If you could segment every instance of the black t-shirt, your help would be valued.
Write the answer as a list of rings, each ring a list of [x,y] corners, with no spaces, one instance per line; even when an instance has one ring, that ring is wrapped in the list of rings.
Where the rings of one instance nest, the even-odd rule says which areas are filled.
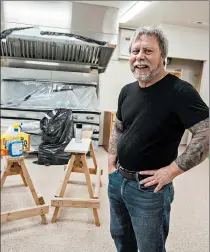
[[[142,89],[137,81],[123,87],[119,96],[118,105],[117,118],[123,122],[124,131],[118,142],[117,157],[121,166],[128,170],[135,171],[159,169],[168,165],[176,159],[178,154],[178,147],[185,130],[197,123],[209,117],[209,109],[193,86],[173,75],[169,74],[153,85]]]

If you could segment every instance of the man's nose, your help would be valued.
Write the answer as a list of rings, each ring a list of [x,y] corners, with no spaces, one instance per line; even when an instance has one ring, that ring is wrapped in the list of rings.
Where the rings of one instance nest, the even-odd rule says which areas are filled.
[[[137,61],[144,60],[145,59],[145,55],[143,51],[138,51],[140,52],[136,55],[136,59]]]

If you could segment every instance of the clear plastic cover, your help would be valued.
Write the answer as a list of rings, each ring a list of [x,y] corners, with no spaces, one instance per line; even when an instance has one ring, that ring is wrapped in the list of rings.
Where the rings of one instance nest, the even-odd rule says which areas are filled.
[[[96,92],[96,85],[66,84],[55,82],[29,81],[12,81],[8,81],[2,80],[1,91],[1,103],[2,107],[9,107],[33,109],[33,108],[40,109],[47,109],[64,108],[77,109],[94,110],[98,110],[99,106],[99,103]]]
[[[19,121],[23,123],[22,130],[27,133],[31,134],[31,149],[35,149],[36,152],[40,143],[42,132],[40,128],[40,121],[47,114],[44,112],[35,112],[38,110],[51,110],[61,108],[70,109],[81,112],[77,115],[77,111],[74,119],[75,121],[87,122],[82,127],[95,131],[99,131],[99,127],[91,123],[99,123],[99,114],[91,114],[91,111],[99,112],[99,102],[96,91],[97,87],[97,82],[91,82],[90,84],[72,83],[67,83],[55,81],[29,80],[11,79],[9,80],[2,80],[1,85],[1,105],[2,111],[1,116],[6,117],[10,117],[10,119],[1,119],[1,132],[3,132],[13,123]],[[95,149],[98,144],[98,141],[93,141]],[[39,120],[26,120],[26,118],[39,119]],[[82,111],[88,111],[88,113],[82,115]],[[11,108],[11,110],[7,110],[3,108]],[[35,111],[26,111],[31,109]],[[86,119],[89,115],[90,119]],[[19,110],[12,110],[14,109],[21,109]],[[11,119],[16,117],[18,119]]]
[[[13,31],[7,36],[10,37],[19,37],[29,39],[33,39],[45,41],[55,41],[55,40],[59,42],[76,42],[81,44],[96,45],[98,44],[94,42],[98,42],[100,44],[105,45],[108,43],[104,41],[96,41],[90,38],[69,33],[64,33],[52,31],[46,31],[48,30],[41,27],[29,27],[28,29],[26,28],[17,30],[8,29],[8,34],[10,30]]]

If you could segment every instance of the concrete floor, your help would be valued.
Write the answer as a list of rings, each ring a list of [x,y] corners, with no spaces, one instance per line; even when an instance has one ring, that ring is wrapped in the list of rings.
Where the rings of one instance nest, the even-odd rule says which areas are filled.
[[[92,210],[88,209],[72,209],[68,208],[60,210],[57,223],[51,224],[51,219],[54,208],[50,207],[50,212],[47,216],[48,224],[44,225],[40,224],[41,220],[40,216],[1,224],[1,248],[2,252],[68,252],[116,252],[114,245],[109,233],[109,205],[107,195],[107,154],[103,148],[99,148],[96,153],[98,162],[104,170],[103,181],[103,186],[101,190],[101,204],[100,215],[101,227],[94,226]],[[174,183],[175,187],[175,199],[172,208],[170,234],[167,243],[167,252],[205,252],[209,251],[209,162],[207,158],[202,164],[188,172],[175,179]],[[38,158],[31,157],[26,159],[27,166],[32,179],[37,188],[43,195],[46,203],[50,203],[51,199],[56,191],[63,178],[64,171],[63,166],[54,166],[46,167],[31,163]],[[17,176],[12,176],[7,179],[1,194],[1,211],[15,210],[15,209],[33,206],[34,202],[28,188],[24,187],[21,178]],[[79,185],[68,185],[65,196],[78,197],[88,195],[86,187]],[[84,175],[80,174],[73,174],[72,179],[84,181]],[[182,147],[179,152],[183,151]]]

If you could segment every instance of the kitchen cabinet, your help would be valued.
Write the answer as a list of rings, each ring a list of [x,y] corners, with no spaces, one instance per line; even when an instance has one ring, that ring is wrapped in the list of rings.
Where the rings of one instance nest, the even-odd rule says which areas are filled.
[[[182,73],[178,71],[167,71],[166,69],[167,72],[178,77],[178,78],[182,79]]]

